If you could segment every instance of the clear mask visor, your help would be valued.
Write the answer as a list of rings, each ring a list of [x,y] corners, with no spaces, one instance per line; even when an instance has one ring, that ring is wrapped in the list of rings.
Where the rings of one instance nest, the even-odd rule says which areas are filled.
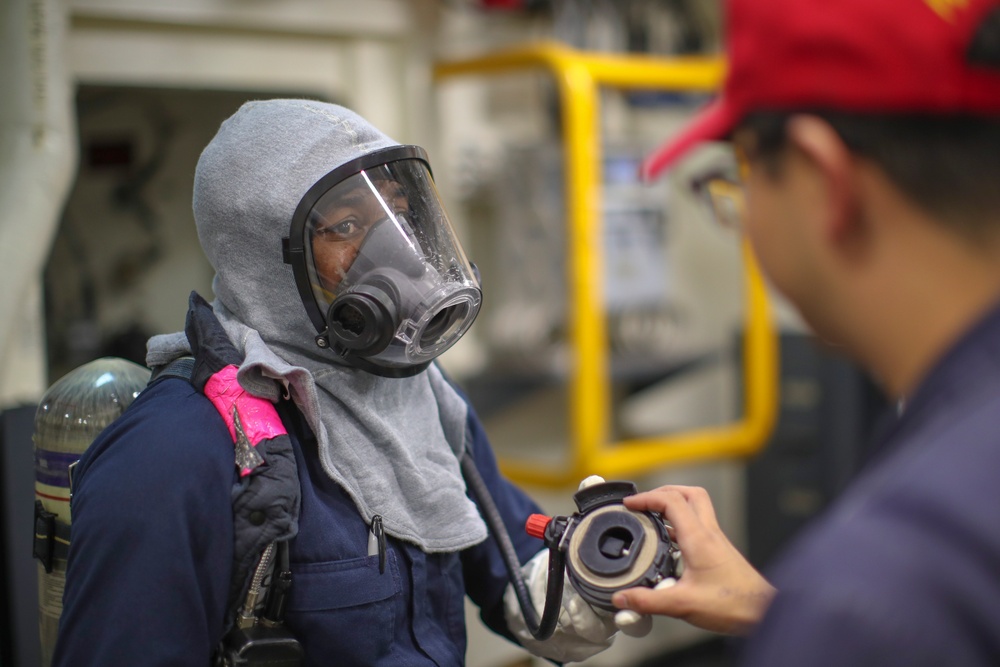
[[[336,184],[319,198],[308,214],[303,242],[313,296],[327,320],[329,341],[350,353],[387,367],[404,367],[429,361],[449,349],[468,329],[480,309],[481,293],[478,281],[455,235],[424,161],[406,158],[366,169]]]

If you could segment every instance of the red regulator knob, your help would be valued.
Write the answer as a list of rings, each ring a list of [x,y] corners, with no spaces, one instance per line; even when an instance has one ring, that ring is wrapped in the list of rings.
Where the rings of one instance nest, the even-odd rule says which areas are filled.
[[[535,537],[539,539],[544,539],[545,531],[552,518],[541,514],[531,514],[526,522],[525,529],[528,535]]]

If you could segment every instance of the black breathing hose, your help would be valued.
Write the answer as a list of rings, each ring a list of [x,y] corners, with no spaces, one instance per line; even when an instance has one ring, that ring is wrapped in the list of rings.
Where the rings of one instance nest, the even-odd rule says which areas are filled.
[[[499,548],[527,627],[534,638],[540,641],[550,638],[555,630],[561,605],[564,580],[564,556],[555,543],[549,547],[549,558],[546,597],[541,619],[539,619],[522,573],[518,557],[502,519],[485,483],[480,475],[470,454],[466,452],[461,459],[461,468],[467,484],[473,495]]]

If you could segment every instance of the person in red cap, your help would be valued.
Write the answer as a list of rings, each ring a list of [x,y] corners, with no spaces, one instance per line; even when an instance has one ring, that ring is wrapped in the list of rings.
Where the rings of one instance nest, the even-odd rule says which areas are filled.
[[[1000,180],[1000,0],[726,0],[729,71],[719,98],[644,163],[645,177],[653,178],[702,141],[730,141],[740,168],[738,181],[706,183],[711,200],[730,218],[735,211],[768,279],[798,310],[819,338],[842,349],[869,371],[898,406],[878,435],[878,450],[847,491],[795,540],[764,578],[752,568],[722,533],[703,489],[668,486],[627,499],[629,508],[660,511],[673,523],[686,568],[674,587],[620,591],[614,604],[644,614],[666,614],[715,631],[748,636],[740,655],[750,666],[1000,665]]]

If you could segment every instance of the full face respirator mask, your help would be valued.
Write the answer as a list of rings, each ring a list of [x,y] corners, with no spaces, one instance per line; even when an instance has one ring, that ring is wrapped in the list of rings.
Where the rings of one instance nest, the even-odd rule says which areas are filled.
[[[425,152],[416,146],[398,146],[368,154],[342,165],[319,180],[306,194],[295,211],[285,246],[285,261],[291,264],[300,296],[317,331],[316,346],[331,349],[350,365],[384,376],[403,377],[417,373],[450,347],[468,330],[480,310],[481,290],[477,278],[456,237],[433,182]]]

